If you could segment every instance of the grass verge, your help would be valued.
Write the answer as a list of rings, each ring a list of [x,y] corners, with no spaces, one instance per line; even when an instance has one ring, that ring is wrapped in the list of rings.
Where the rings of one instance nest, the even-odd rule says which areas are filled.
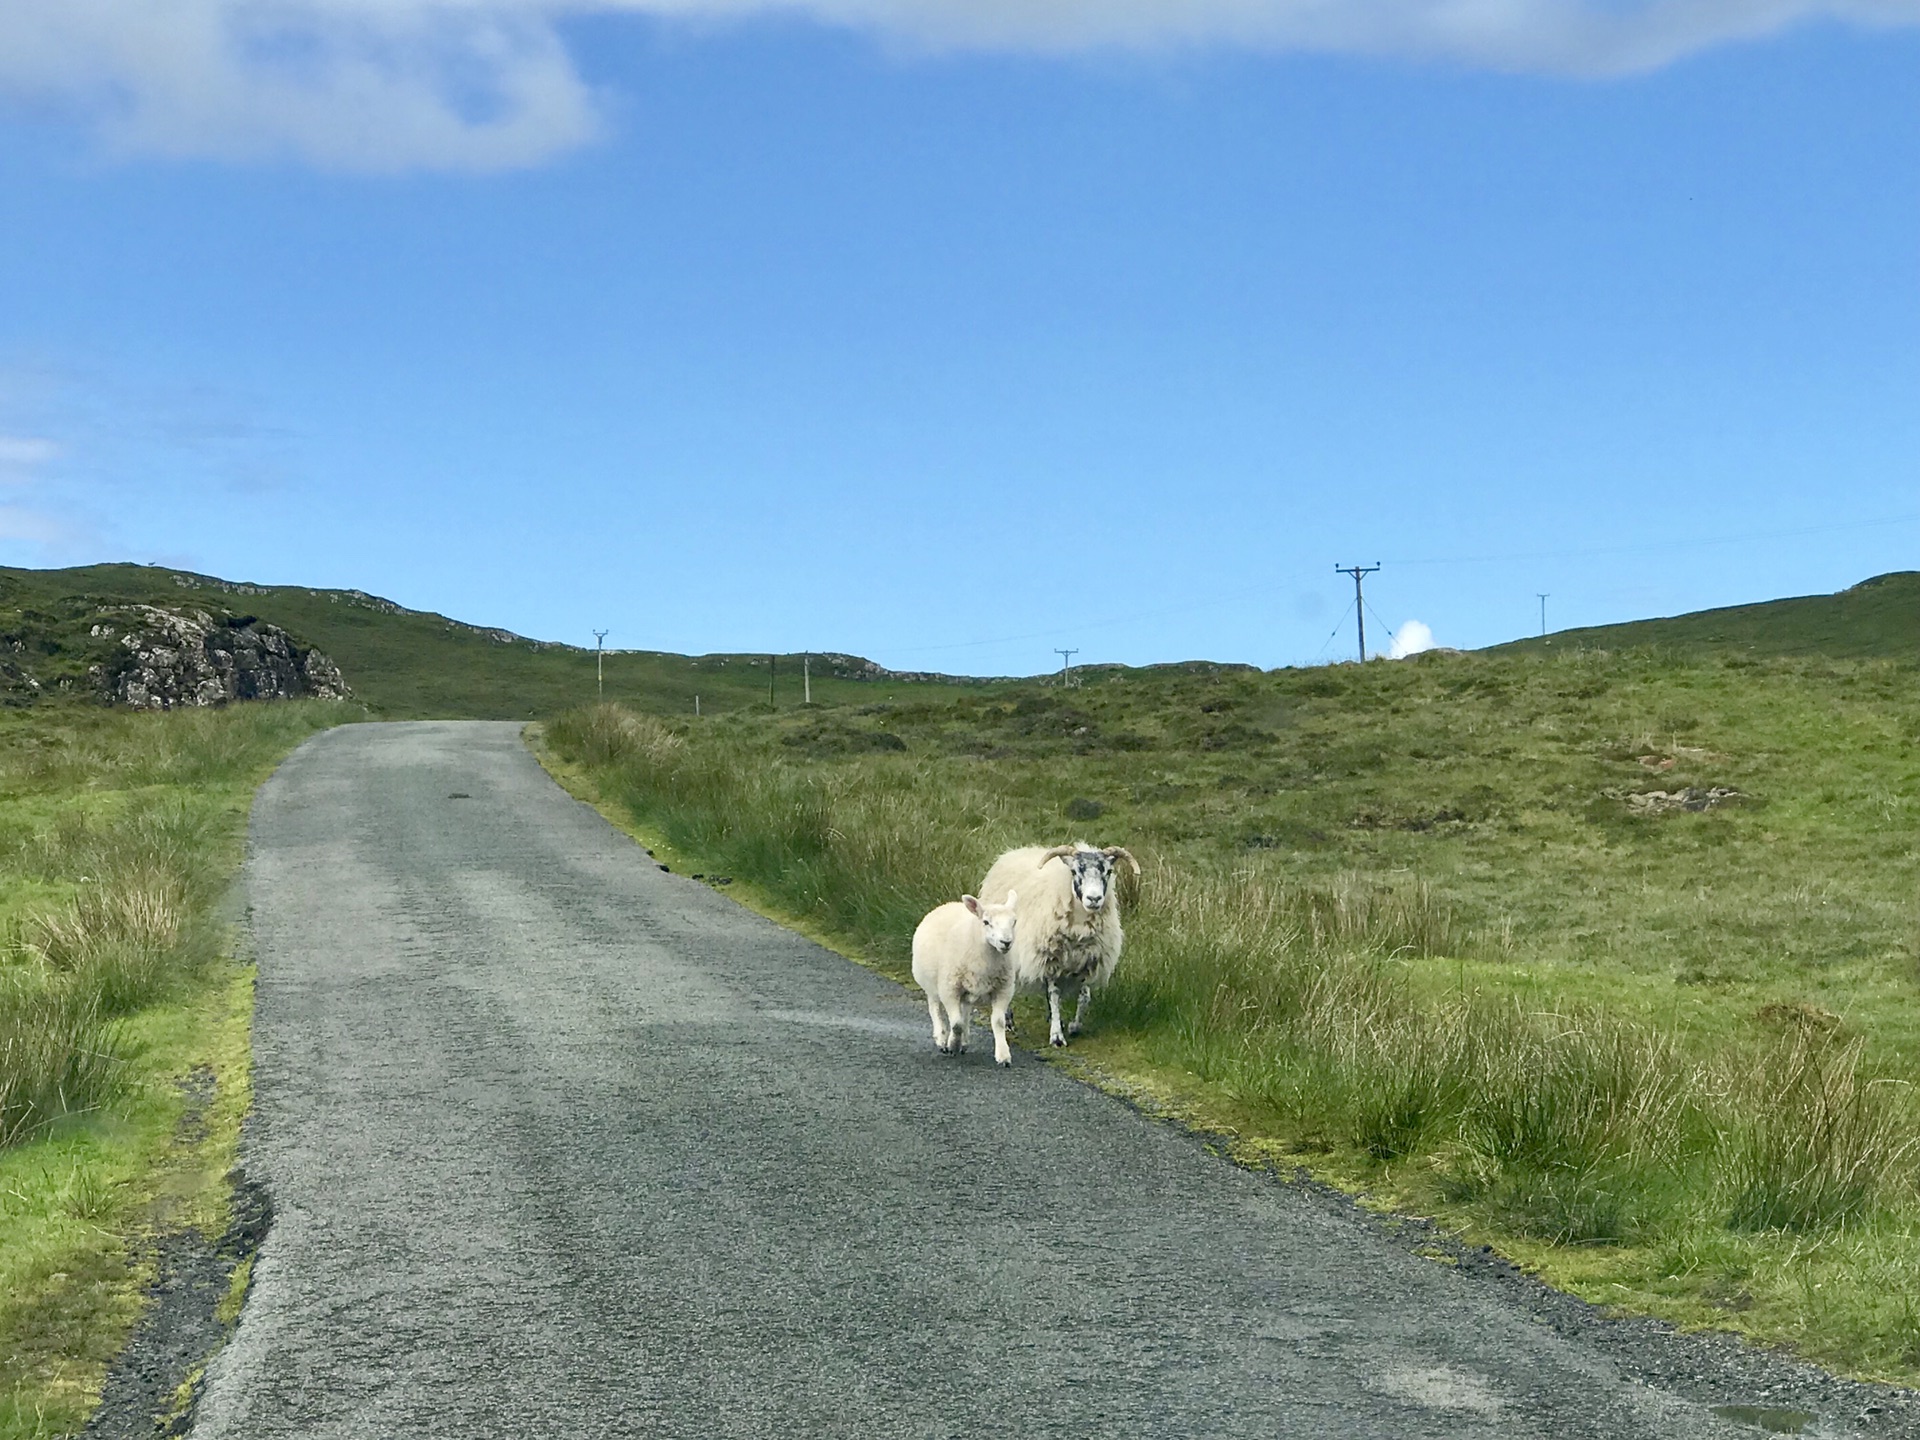
[[[729,874],[765,907],[904,979],[908,936],[925,908],[972,885],[1003,846],[1079,835],[1126,842],[1150,861],[1128,919],[1129,952],[1078,1055],[1258,1155],[1296,1164],[1392,1207],[1432,1215],[1597,1303],[1787,1344],[1852,1375],[1910,1382],[1920,1377],[1920,1137],[1911,1035],[1916,862],[1911,832],[1888,832],[1912,798],[1919,724],[1908,673],[1880,664],[1698,662],[1631,656],[1468,657],[1271,676],[1190,667],[1071,690],[675,724],[605,706],[559,717],[544,734],[558,770],[656,843],[675,868]],[[1633,796],[1679,789],[1672,772],[1732,775],[1743,799],[1713,812],[1651,812]]]
[[[292,704],[141,716],[72,705],[0,712],[0,1150],[0,1438],[74,1434],[95,1406],[105,1371],[139,1315],[158,1237],[192,1227],[214,1240],[227,1227],[228,1183],[247,1102],[251,971],[237,964],[219,907],[242,855],[251,793],[294,744],[342,717],[338,706]]]

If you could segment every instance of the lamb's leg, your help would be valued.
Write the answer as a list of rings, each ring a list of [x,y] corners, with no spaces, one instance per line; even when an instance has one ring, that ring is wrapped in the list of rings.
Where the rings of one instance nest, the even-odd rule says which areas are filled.
[[[953,1053],[964,1053],[967,1045],[971,1015],[971,1007],[957,985],[943,991],[942,1000],[948,1011],[953,1027]]]
[[[941,1053],[948,1053],[950,1049],[949,1029],[941,1003],[936,994],[930,991],[927,995],[927,1001],[932,1027],[934,1042]]]
[[[991,998],[990,1022],[994,1037],[996,1063],[1001,1066],[1010,1066],[1012,1061],[1007,1035],[1008,1021],[1013,992],[1011,985]]]
[[[1050,1023],[1050,1044],[1056,1047],[1064,1047],[1067,1042],[1062,1027],[1060,990],[1057,981],[1049,979],[1047,983]]]
[[[1093,987],[1090,982],[1083,982],[1080,988],[1073,1018],[1067,1029],[1068,1036],[1076,1036],[1080,1034],[1088,1008]]]

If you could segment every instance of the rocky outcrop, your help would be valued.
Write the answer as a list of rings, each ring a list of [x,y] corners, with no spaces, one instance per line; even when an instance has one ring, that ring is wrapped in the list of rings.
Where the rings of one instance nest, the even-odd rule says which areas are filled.
[[[1730,802],[1746,799],[1744,792],[1732,787],[1716,786],[1712,787],[1689,787],[1676,791],[1652,791],[1629,794],[1625,797],[1630,810],[1637,814],[1654,815],[1677,811],[1702,812]]]
[[[114,658],[93,668],[106,699],[135,709],[166,709],[224,705],[235,701],[300,698],[345,699],[350,692],[337,665],[320,651],[297,643],[285,630],[251,616],[189,608],[172,609],[138,604],[107,609],[88,632],[91,639],[118,642]]]

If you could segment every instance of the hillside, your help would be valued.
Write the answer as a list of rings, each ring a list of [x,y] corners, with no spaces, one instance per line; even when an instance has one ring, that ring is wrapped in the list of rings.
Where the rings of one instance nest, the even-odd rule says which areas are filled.
[[[1733,651],[1769,655],[1920,659],[1920,572],[1904,571],[1873,577],[1836,594],[1796,597],[1607,626],[1572,629],[1491,648],[1499,650],[1623,649],[1654,646],[1696,651]]]
[[[365,592],[237,583],[163,567],[104,564],[55,571],[0,567],[0,697],[13,704],[31,703],[39,693],[95,693],[88,669],[114,657],[117,637],[97,634],[102,610],[137,604],[225,613],[233,624],[252,617],[278,627],[337,663],[354,699],[379,717],[523,718],[546,715],[595,697],[595,654],[589,649],[531,639],[403,607]],[[767,655],[687,655],[619,650],[605,658],[605,698],[659,714],[691,712],[697,694],[704,713],[722,713],[767,700],[769,676]],[[813,655],[813,698],[823,702],[869,699],[925,687],[931,677],[897,676],[853,655]],[[774,656],[774,695],[780,705],[800,702],[802,656]],[[21,674],[40,683],[38,693]]]

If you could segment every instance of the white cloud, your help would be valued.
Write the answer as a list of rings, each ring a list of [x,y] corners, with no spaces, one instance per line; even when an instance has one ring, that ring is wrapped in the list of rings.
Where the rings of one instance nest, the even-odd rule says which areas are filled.
[[[705,23],[771,15],[800,16],[919,48],[1068,53],[1098,49],[1144,51],[1210,46],[1403,57],[1503,70],[1597,76],[1651,69],[1700,50],[1823,19],[1884,26],[1920,24],[1920,0],[164,0],[7,0],[0,7],[0,99],[54,107],[85,119],[117,150],[162,155],[294,159],[345,170],[489,170],[536,164],[590,139],[600,127],[599,109],[558,28],[567,18],[614,13]]]
[[[327,168],[375,172],[413,169],[488,170],[533,164],[590,139],[597,127],[592,100],[554,28],[554,11],[532,0],[178,0],[130,5],[123,0],[8,0],[0,9],[0,96],[76,113],[91,122],[112,149],[167,156],[245,159],[291,156]]]
[[[1434,648],[1435,643],[1432,631],[1428,625],[1416,619],[1409,619],[1392,635],[1388,656],[1393,659],[1402,659]]]
[[[56,458],[62,450],[55,442],[45,439],[0,433],[0,482],[28,480],[36,468]]]

